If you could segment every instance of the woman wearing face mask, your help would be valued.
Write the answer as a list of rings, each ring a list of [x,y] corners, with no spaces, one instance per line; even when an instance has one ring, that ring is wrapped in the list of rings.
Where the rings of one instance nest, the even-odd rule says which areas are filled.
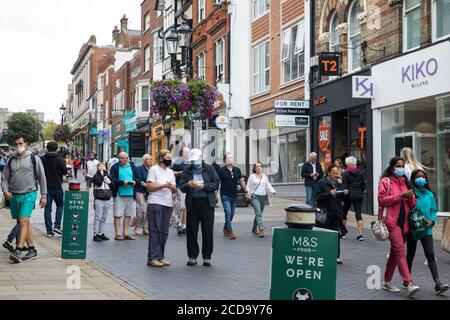
[[[427,228],[427,235],[420,239],[424,252],[428,262],[428,265],[435,283],[435,291],[437,295],[440,295],[449,289],[449,286],[440,282],[434,253],[433,244],[432,228],[434,227],[436,220],[436,213],[437,209],[435,196],[429,187],[426,173],[423,170],[419,169],[413,171],[411,175],[411,182],[413,183],[414,191],[417,201],[417,207],[421,210],[425,217]],[[411,272],[417,245],[417,241],[409,237],[407,241],[407,260],[409,271]]]
[[[385,171],[378,187],[378,200],[380,208],[379,215],[379,221],[384,219],[389,232],[389,238],[391,247],[384,277],[383,289],[392,292],[400,292],[400,289],[394,286],[391,282],[395,270],[397,266],[403,279],[404,285],[408,291],[408,296],[411,297],[419,291],[419,287],[414,284],[407,264],[405,250],[405,243],[409,229],[409,216],[410,210],[416,206],[416,201],[412,187],[405,175],[404,160],[400,157],[395,157],[390,160],[389,166]],[[383,218],[383,212],[386,208],[386,216]]]
[[[113,180],[111,176],[107,173],[105,165],[106,164],[100,163],[97,166],[97,173],[93,176],[94,194],[94,208],[95,212],[94,223],[94,234],[93,241],[106,241],[110,239],[104,235],[104,228],[107,218],[109,210],[110,202],[112,195],[112,186]]]

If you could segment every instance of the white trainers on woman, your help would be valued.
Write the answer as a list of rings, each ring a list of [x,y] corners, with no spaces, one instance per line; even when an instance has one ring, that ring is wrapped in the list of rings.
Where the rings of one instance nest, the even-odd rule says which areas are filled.
[[[391,292],[400,292],[400,289],[396,287],[390,282],[384,282],[382,288],[384,290]]]

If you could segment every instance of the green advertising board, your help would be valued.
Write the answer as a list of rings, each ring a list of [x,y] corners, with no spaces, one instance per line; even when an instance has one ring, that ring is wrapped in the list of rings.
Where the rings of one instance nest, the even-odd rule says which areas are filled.
[[[61,255],[62,259],[86,259],[87,232],[89,204],[89,196],[88,192],[82,191],[65,191],[64,204],[63,236],[62,239],[62,248]]]
[[[274,228],[272,251],[271,287],[270,296],[270,300],[336,300],[336,266],[338,233],[333,231],[316,228],[312,230],[302,229]]]

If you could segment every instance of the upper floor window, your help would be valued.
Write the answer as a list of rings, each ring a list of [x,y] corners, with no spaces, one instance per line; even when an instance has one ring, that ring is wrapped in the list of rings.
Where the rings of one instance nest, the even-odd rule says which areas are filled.
[[[440,39],[450,35],[450,0],[433,0],[433,17],[432,19],[433,23],[433,40]]]
[[[162,39],[158,36],[158,32],[153,35],[154,40],[154,44],[153,49],[154,50],[153,59],[154,64],[159,63],[163,60],[164,54],[164,46],[163,39]]]
[[[253,18],[256,19],[266,13],[270,8],[270,0],[253,0]]]
[[[150,67],[150,46],[148,46],[145,48],[144,55],[144,65],[145,63],[144,72],[145,72],[149,71]]]
[[[410,50],[416,48],[420,46],[420,12],[421,14],[420,0],[404,0],[404,12],[403,29],[404,51]]]
[[[330,27],[329,31],[330,37],[330,51],[333,52],[338,52],[340,48],[339,35],[336,29],[338,25],[338,15],[336,11],[335,11],[332,16],[330,20]]]
[[[225,80],[225,75],[224,77],[225,72],[224,65],[225,65],[224,60],[224,41],[225,40],[221,39],[220,40],[216,42],[214,46],[215,50],[215,56],[216,76],[216,81],[219,82],[224,82]]]
[[[144,19],[145,26],[144,27],[144,31],[146,31],[150,29],[150,13],[146,13],[148,14],[145,14]]]
[[[357,17],[360,12],[360,7],[359,0],[354,0],[350,8],[348,22],[349,28],[348,33],[349,57],[348,61],[349,65],[349,72],[357,70],[361,67],[361,46],[360,48],[361,40],[361,33],[360,24]]]
[[[270,58],[269,41],[267,41],[258,45],[253,48],[253,94],[258,94],[262,92],[267,91],[270,87]]]
[[[206,80],[206,72],[205,57],[205,53],[202,53],[197,56],[197,73],[198,79],[202,80]]]
[[[200,22],[205,19],[205,0],[198,0],[198,22]]]
[[[141,111],[144,112],[149,112],[149,87],[147,86],[142,86],[141,89]]]
[[[282,44],[282,55],[281,59],[282,67],[282,82],[286,83],[301,77],[304,75],[304,23],[303,21],[283,31]]]

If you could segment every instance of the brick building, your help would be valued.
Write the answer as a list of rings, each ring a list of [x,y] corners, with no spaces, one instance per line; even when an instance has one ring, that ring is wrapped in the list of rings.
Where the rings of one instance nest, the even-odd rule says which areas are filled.
[[[303,101],[305,96],[305,59],[304,55],[305,43],[305,15],[303,1],[293,0],[257,0],[252,2],[251,13],[251,46],[250,50],[251,68],[249,79],[251,84],[250,97],[251,112],[250,127],[255,134],[250,137],[249,153],[251,165],[257,161],[262,162],[271,181],[276,184],[278,192],[286,195],[293,194],[298,194],[298,186],[301,180],[300,173],[301,164],[305,162],[308,149],[309,128],[285,127],[274,128],[275,114],[274,109],[276,100]]]

